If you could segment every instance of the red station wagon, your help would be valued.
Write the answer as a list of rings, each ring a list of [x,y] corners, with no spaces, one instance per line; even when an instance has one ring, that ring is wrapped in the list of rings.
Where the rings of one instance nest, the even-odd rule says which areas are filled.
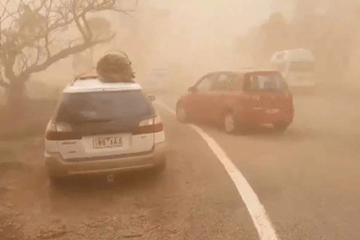
[[[244,133],[251,127],[270,124],[276,129],[280,131],[284,131],[292,123],[294,115],[293,98],[284,79],[279,72],[273,71],[248,71],[244,72],[216,72],[208,74],[201,78],[194,86],[189,88],[189,92],[179,99],[176,111],[179,122],[198,121],[222,124],[226,132],[231,133],[237,132]]]

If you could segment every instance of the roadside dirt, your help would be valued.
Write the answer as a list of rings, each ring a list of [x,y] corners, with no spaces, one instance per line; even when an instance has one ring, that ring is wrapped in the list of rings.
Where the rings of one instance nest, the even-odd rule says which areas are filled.
[[[37,240],[54,239],[91,239],[106,239],[131,238],[142,237],[143,230],[142,226],[146,226],[146,212],[140,213],[134,209],[134,214],[127,215],[130,219],[117,218],[118,214],[111,211],[112,193],[125,190],[121,188],[122,183],[129,181],[124,175],[122,179],[117,179],[116,184],[109,184],[103,179],[74,179],[75,181],[64,181],[63,185],[56,188],[49,186],[42,163],[43,159],[43,139],[39,138],[21,142],[5,142],[6,149],[13,151],[10,161],[2,161],[1,165],[0,194],[0,239],[5,240],[39,239]],[[128,184],[141,184],[143,179],[138,179],[138,183],[134,180]],[[157,226],[147,226],[147,231],[150,231]],[[146,180],[146,175],[144,181],[151,182],[152,178]],[[131,211],[131,209],[123,209],[123,211]],[[136,230],[136,224],[141,231]],[[131,229],[127,226],[131,222]]]
[[[33,240],[64,239],[69,240],[74,239],[78,240],[121,239],[136,239],[146,237],[154,239],[162,239],[161,234],[169,235],[173,231],[171,226],[159,222],[164,220],[162,209],[165,207],[160,204],[163,200],[153,196],[154,191],[158,192],[158,186],[168,188],[163,176],[140,172],[136,174],[118,176],[112,184],[106,182],[106,177],[94,178],[70,179],[58,187],[51,186],[46,176],[43,162],[44,142],[43,136],[46,124],[52,112],[52,106],[47,102],[43,102],[40,106],[26,112],[27,117],[20,129],[13,125],[10,128],[7,121],[1,121],[0,130],[0,240]]]
[[[57,188],[49,185],[43,165],[43,138],[38,138],[20,142],[3,142],[2,144],[9,156],[7,161],[1,160],[0,197],[0,240],[13,240],[34,239],[38,240],[53,239],[121,239],[142,237],[145,227],[146,231],[150,231],[158,226],[147,226],[146,219],[147,212],[140,212],[135,209],[123,209],[119,211],[133,211],[135,214],[126,214],[129,219],[117,217],[119,213],[114,213],[113,196],[116,192],[131,191],[128,187],[132,185],[143,185],[144,181],[151,185],[151,181],[157,181],[151,176],[143,176],[136,179],[123,176],[113,184],[106,183],[105,178],[97,179],[74,179],[67,181]],[[131,206],[124,197],[124,205]]]
[[[105,177],[70,179],[56,188],[50,185],[45,173],[43,158],[44,145],[43,138],[28,138],[22,141],[1,142],[2,150],[8,152],[9,159],[13,159],[0,176],[3,190],[0,194],[0,240],[76,240],[143,239],[161,240],[166,239],[187,239],[191,240],[202,239],[237,239],[239,235],[246,239],[257,239],[257,235],[247,211],[231,181],[219,162],[196,133],[176,122],[174,116],[162,114],[167,127],[167,137],[169,146],[167,170],[161,174],[155,174],[151,172],[133,172],[116,176],[114,183],[108,183]]]

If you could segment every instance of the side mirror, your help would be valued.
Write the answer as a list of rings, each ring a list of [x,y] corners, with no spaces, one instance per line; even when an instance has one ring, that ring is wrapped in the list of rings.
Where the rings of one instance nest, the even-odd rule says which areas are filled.
[[[153,102],[157,99],[156,98],[154,95],[149,95],[147,96],[150,101]]]
[[[188,92],[193,93],[197,92],[197,88],[194,86],[193,86],[189,88],[188,91]]]

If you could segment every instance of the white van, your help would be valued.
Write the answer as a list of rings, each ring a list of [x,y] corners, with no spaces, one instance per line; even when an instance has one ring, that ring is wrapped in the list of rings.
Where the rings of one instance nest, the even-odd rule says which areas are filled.
[[[271,60],[271,68],[281,73],[288,84],[290,88],[297,89],[312,89],[316,87],[315,66],[315,60],[313,54],[311,50],[303,49],[294,49],[292,50],[287,50],[279,52],[274,53]]]

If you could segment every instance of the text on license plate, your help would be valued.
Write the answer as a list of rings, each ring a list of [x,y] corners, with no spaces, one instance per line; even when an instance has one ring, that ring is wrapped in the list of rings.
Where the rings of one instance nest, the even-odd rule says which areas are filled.
[[[279,113],[279,109],[268,109],[267,108],[266,113],[270,114],[274,114]]]
[[[122,137],[108,137],[106,138],[99,138],[93,139],[93,148],[97,149],[106,148],[122,147],[123,146]]]

